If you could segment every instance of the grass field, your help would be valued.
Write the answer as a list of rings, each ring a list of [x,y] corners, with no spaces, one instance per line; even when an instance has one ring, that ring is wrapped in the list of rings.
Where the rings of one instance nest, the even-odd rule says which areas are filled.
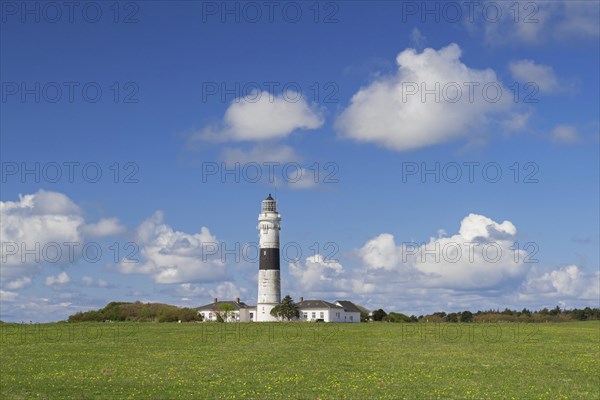
[[[363,399],[434,398],[599,399],[600,392],[600,322],[586,322],[547,324],[402,324],[381,323],[361,324],[223,324],[93,323],[26,325],[2,324],[0,367],[1,399],[118,399],[122,398],[153,399],[255,398],[260,399]]]

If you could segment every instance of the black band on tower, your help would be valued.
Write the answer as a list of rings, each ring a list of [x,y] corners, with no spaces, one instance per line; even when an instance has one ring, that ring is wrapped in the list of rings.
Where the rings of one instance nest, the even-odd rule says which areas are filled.
[[[280,270],[280,259],[279,248],[260,248],[259,270]]]

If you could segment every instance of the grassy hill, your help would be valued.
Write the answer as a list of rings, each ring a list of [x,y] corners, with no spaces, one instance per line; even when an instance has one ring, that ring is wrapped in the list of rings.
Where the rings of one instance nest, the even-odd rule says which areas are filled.
[[[137,302],[133,303],[121,302],[111,302],[101,309],[97,310],[76,313],[68,318],[68,322],[91,322],[114,321],[149,322],[171,322],[180,321],[185,322],[201,320],[196,310],[189,308],[182,308],[172,305],[157,303],[145,303]]]

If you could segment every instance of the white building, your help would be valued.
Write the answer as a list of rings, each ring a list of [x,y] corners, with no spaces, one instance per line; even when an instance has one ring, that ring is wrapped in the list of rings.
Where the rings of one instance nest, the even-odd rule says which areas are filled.
[[[300,313],[299,318],[302,321],[343,322],[351,323],[360,322],[360,309],[350,301],[338,301],[334,304],[323,300],[304,300],[302,297],[297,305]]]
[[[242,302],[241,303],[239,297],[234,301],[219,301],[216,297],[212,303],[197,308],[198,312],[202,317],[203,321],[217,321],[220,315],[224,322],[251,322],[255,320],[256,311],[256,307],[252,307]]]
[[[360,310],[356,305],[349,301],[343,301],[339,300],[333,303],[322,300],[303,300],[301,297],[301,301],[297,304],[299,311],[299,320],[309,322],[328,322],[351,323],[360,322]],[[202,320],[206,322],[216,322],[219,315],[226,322],[252,322],[257,321],[257,308],[244,303],[238,298],[234,301],[219,301],[216,297],[212,303],[197,308],[198,312],[202,317]],[[272,321],[278,321],[273,316]]]

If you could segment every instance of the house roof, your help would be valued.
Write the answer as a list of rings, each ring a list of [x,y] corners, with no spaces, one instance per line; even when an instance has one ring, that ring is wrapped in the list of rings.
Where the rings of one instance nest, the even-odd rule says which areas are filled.
[[[361,311],[355,304],[349,301],[345,301],[339,300],[336,302],[343,307],[345,311],[350,312],[356,312],[360,313]]]
[[[342,309],[343,307],[337,305],[332,303],[327,302],[323,300],[304,300],[304,301],[297,303],[298,308],[301,309],[321,309],[325,308],[330,309]]]
[[[223,304],[228,304],[232,306],[234,311],[235,310],[246,309],[250,309],[254,307],[249,306],[243,302],[229,301],[219,301],[215,303],[210,303],[196,308],[196,310],[201,311],[218,311]]]

